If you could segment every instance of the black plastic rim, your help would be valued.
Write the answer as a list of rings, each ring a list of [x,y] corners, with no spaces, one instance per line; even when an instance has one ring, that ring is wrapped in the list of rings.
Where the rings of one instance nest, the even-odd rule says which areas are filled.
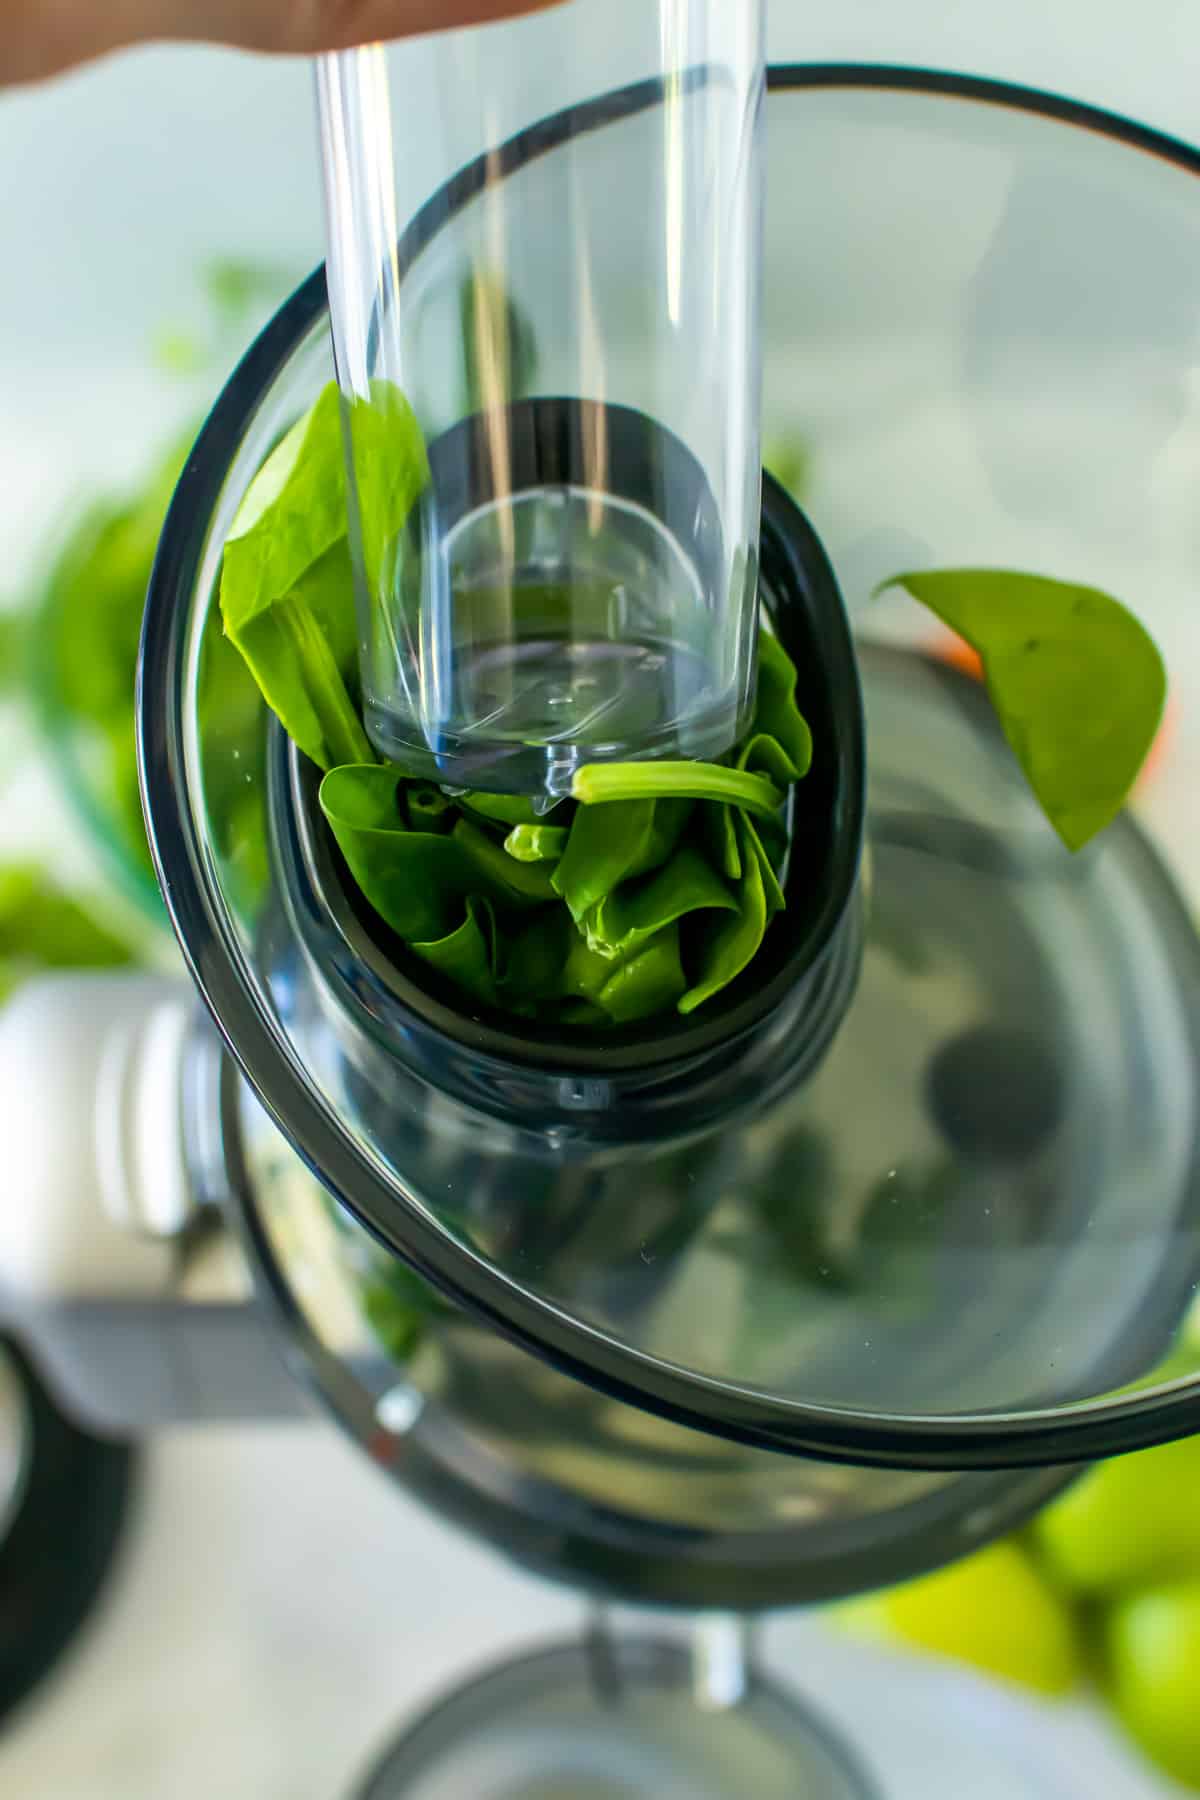
[[[332,1194],[377,1238],[455,1302],[575,1378],[681,1424],[780,1452],[890,1466],[941,1469],[998,1468],[1092,1460],[1200,1431],[1200,1384],[1191,1382],[1069,1411],[955,1418],[873,1415],[792,1402],[735,1387],[650,1359],[515,1288],[499,1273],[457,1247],[415,1212],[401,1213],[372,1163],[345,1138],[332,1114],[313,1103],[302,1066],[276,1033],[267,1010],[237,978],[238,947],[206,891],[204,852],[188,809],[184,745],[177,727],[186,698],[185,606],[203,557],[208,524],[245,425],[301,340],[318,322],[327,302],[323,267],[296,290],[251,346],[221,393],[186,463],[167,517],[151,577],[138,672],[139,765],[148,834],[167,908],[193,977],[236,1062],[275,1122]],[[1200,175],[1200,150],[1098,108],[1026,87],[951,73],[885,65],[818,64],[778,66],[768,73],[773,92],[831,88],[915,92],[939,99],[974,101],[1061,122],[1155,156],[1189,174]],[[662,85],[651,81],[567,110],[520,133],[493,156],[490,167],[507,171],[577,136],[657,103]],[[456,176],[420,211],[400,241],[405,264],[483,185],[489,165],[482,157]]]

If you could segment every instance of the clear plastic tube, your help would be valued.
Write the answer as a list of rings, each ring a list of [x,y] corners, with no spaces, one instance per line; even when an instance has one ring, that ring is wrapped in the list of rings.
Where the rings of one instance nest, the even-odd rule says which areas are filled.
[[[576,4],[501,27],[325,58],[318,71],[329,237],[328,275],[338,377],[345,403],[364,713],[371,741],[386,758],[447,783],[557,797],[581,763],[636,757],[717,757],[744,729],[753,697],[760,460],[759,292],[763,74],[762,0],[576,0]],[[451,222],[419,205],[480,148],[488,150],[484,179]],[[512,157],[505,145],[534,122],[554,155]],[[604,90],[629,77],[642,78],[615,122]]]

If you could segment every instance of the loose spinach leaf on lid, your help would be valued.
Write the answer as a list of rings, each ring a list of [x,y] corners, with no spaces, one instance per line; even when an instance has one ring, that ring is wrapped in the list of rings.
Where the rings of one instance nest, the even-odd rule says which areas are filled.
[[[1122,604],[1101,590],[1027,574],[987,569],[958,569],[897,575],[878,588],[902,587],[959,635],[979,654],[990,699],[1006,738],[1049,821],[1069,850],[1079,850],[1111,822],[1123,805],[1158,731],[1166,698],[1166,676],[1161,654],[1143,627]]]

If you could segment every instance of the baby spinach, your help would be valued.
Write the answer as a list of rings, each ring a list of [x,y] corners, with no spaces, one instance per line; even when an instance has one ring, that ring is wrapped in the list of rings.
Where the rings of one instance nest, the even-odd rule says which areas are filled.
[[[538,824],[519,823],[509,831],[504,841],[504,850],[512,857],[524,862],[553,862],[560,859],[565,849],[569,834],[567,827]]]
[[[634,955],[620,965],[599,990],[596,1002],[615,1024],[630,1023],[660,1013],[679,1000],[687,985],[681,960],[679,924],[673,920],[649,938]]]
[[[793,780],[807,773],[812,760],[812,741],[811,732],[795,701],[797,673],[791,659],[770,630],[762,629],[758,641],[758,682],[754,726],[755,736],[773,738],[796,771]]]
[[[57,885],[48,872],[31,862],[0,864],[0,1000],[25,977],[41,969],[65,967],[112,967],[131,961],[132,949]]]
[[[742,871],[736,894],[736,914],[731,918],[720,917],[707,932],[698,960],[699,976],[678,1001],[678,1011],[689,1014],[730,983],[748,966],[761,945],[769,916],[760,858],[750,837],[748,823],[740,817],[737,822]]]
[[[352,574],[346,536],[346,495],[338,391],[332,383],[271,453],[248,490],[224,549],[219,598],[225,631],[244,657],[265,699],[302,751],[325,770],[338,764],[371,762],[373,754],[346,686],[345,675],[353,661],[356,636]]]
[[[606,818],[600,810],[586,805],[577,809],[564,854],[551,875],[554,891],[561,896],[577,925],[649,853],[656,804],[653,798],[633,798],[622,808],[618,829],[614,831],[612,817]]]
[[[623,884],[601,902],[587,925],[587,943],[603,955],[627,957],[666,926],[698,911],[735,910],[738,904],[729,888],[699,851],[686,844],[658,871],[636,884]]]
[[[362,893],[387,924],[409,943],[433,944],[461,922],[464,902],[480,889],[479,871],[463,844],[452,835],[409,830],[400,810],[398,771],[375,764],[341,766],[326,774],[319,791],[319,802],[348,867]]]
[[[331,383],[271,452],[248,489],[224,549],[219,598],[225,630],[245,658],[265,698],[297,745],[322,768],[370,761],[373,754],[346,684],[354,669],[357,628],[347,506],[346,453],[338,389]],[[373,383],[371,397],[353,402],[346,413],[366,579],[373,594],[383,577],[384,565],[428,477],[423,439],[407,401],[389,383]]]
[[[502,845],[466,818],[460,818],[452,829],[452,839],[465,850],[476,870],[477,883],[501,904],[523,908],[553,900],[554,894],[550,871],[544,864],[522,862],[507,855]]]
[[[532,800],[526,796],[494,794],[482,792],[469,792],[458,796],[462,806],[468,811],[476,814],[490,822],[512,826],[520,824],[538,824],[542,818],[534,808]]]
[[[1161,654],[1142,626],[1122,604],[1101,590],[1027,574],[987,569],[956,569],[897,575],[882,587],[901,586],[960,636],[980,655],[988,692],[1006,738],[1046,816],[1068,849],[1078,850],[1111,822],[1125,801],[1157,733],[1165,703],[1166,679]]]
[[[457,986],[489,1006],[496,1005],[497,997],[494,972],[495,958],[495,919],[487,898],[469,896],[466,901],[466,911],[462,923],[442,937],[433,941],[411,941],[410,947],[416,955],[454,982]]]

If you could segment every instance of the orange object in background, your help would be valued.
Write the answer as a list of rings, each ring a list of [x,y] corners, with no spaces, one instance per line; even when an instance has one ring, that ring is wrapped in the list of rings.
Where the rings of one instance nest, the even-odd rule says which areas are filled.
[[[946,629],[932,647],[933,654],[948,665],[977,680],[983,680],[982,661],[978,653],[957,634]],[[1174,700],[1168,696],[1161,725],[1141,769],[1135,789],[1144,786],[1159,766],[1168,750],[1175,726],[1176,708]]]

